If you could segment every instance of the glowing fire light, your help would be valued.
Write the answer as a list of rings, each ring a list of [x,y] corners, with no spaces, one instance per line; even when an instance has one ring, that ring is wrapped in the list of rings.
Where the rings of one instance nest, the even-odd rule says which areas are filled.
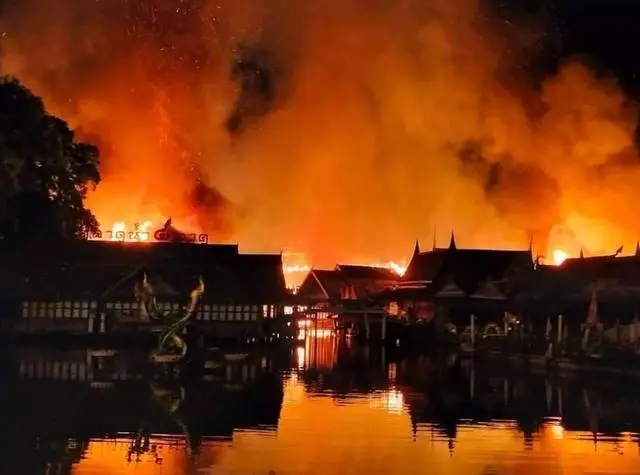
[[[287,264],[286,262],[289,257],[286,253],[284,256],[283,254],[284,262],[284,268],[283,268],[288,287],[292,289],[297,289],[301,284],[308,273],[312,270],[311,266],[304,264]],[[404,275],[408,266],[391,261],[390,261],[385,263],[380,263],[354,264],[368,267],[390,269],[400,276]]]
[[[153,240],[153,236],[151,231],[152,227],[152,222],[147,220],[140,223],[136,223],[130,227],[123,221],[119,221],[114,223],[106,234],[99,237],[92,237],[89,239],[98,240],[116,241],[127,242],[145,242]]]
[[[569,257],[567,253],[562,250],[558,249],[555,249],[552,253],[552,259],[553,265],[557,265],[556,266],[560,265]]]
[[[407,267],[408,266],[391,261],[386,263],[370,264],[353,264],[356,265],[361,265],[367,267],[390,269],[396,273],[401,277],[406,271]],[[285,265],[284,270],[286,274],[306,274],[311,271],[311,267],[306,265]]]

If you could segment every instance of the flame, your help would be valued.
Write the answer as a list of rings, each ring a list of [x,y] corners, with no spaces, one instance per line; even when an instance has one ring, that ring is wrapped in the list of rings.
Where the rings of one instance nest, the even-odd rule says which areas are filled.
[[[300,286],[307,274],[312,270],[312,266],[304,263],[306,259],[302,253],[294,253],[290,254],[286,253],[283,256],[283,268],[288,288],[295,289]],[[388,269],[394,271],[398,276],[402,276],[406,272],[407,264],[394,261],[386,262],[364,262],[352,263],[352,265],[356,265],[368,267]],[[292,263],[292,259],[296,259],[299,263]]]
[[[161,223],[162,216],[172,215],[186,230],[201,229],[216,239],[229,239],[260,251],[287,245],[302,250],[320,266],[361,256],[402,256],[416,236],[427,238],[426,222],[437,223],[442,243],[453,228],[465,247],[526,247],[532,229],[547,256],[553,248],[575,255],[581,246],[592,254],[633,248],[640,232],[633,208],[640,173],[636,142],[637,110],[613,79],[596,74],[580,61],[563,61],[554,75],[534,81],[507,73],[527,63],[525,55],[545,32],[522,28],[478,0],[379,2],[341,2],[338,16],[334,2],[276,2],[265,10],[264,1],[149,1],[24,0],[3,8],[1,67],[43,98],[49,111],[67,121],[81,139],[97,144],[101,151],[101,183],[85,202],[105,228],[127,240],[135,222]],[[288,275],[304,275],[309,269],[307,263],[286,264]],[[548,234],[557,225],[569,231],[557,241]],[[384,265],[401,273],[405,266],[388,263]]]
[[[131,226],[129,226],[123,221],[116,221],[111,227],[109,232],[99,237],[92,237],[93,240],[104,240],[128,242],[145,242],[153,240],[152,231],[152,222],[148,220],[140,223],[135,223]]]
[[[560,249],[554,249],[552,253],[552,263],[553,265],[558,266],[562,264],[569,256],[566,252]]]

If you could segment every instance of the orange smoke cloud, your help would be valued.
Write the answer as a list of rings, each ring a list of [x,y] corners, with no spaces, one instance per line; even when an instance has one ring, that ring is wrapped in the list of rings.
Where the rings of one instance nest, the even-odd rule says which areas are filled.
[[[580,61],[567,61],[539,86],[515,73],[538,36],[523,35],[472,0],[402,0],[394,2],[311,0],[263,2],[256,0],[126,0],[103,2],[26,0],[3,12],[2,67],[44,97],[51,111],[63,117],[85,137],[99,144],[103,155],[103,182],[87,201],[101,222],[161,220],[169,215],[180,228],[198,228],[224,240],[236,240],[252,250],[288,248],[305,251],[317,265],[348,259],[395,259],[408,253],[416,236],[429,242],[436,223],[441,246],[455,228],[459,245],[522,247],[534,231],[540,252],[547,253],[547,241],[558,238],[564,252],[610,252],[621,244],[632,246],[640,235],[640,225],[633,217],[634,186],[640,176],[634,145],[637,112],[611,78],[597,77]]]

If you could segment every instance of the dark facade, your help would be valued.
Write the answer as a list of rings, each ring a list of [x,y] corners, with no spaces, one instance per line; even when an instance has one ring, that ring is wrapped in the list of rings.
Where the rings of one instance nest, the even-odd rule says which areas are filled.
[[[458,248],[453,233],[448,248],[436,248],[422,253],[417,242],[412,258],[401,283],[380,294],[379,298],[388,303],[393,313],[430,321],[436,314],[445,314],[447,319],[468,320],[468,315],[473,312],[476,316],[501,314],[513,307],[515,299],[524,276],[533,273],[534,263],[531,250],[509,250],[463,249]]]
[[[385,289],[399,282],[401,278],[397,273],[390,269],[366,266],[344,265],[338,265],[332,270],[312,269],[299,288],[297,294],[301,300],[307,300],[313,302],[330,302],[335,304],[345,301],[369,301],[375,299],[378,294]]]
[[[205,293],[195,315],[195,323],[205,331],[220,336],[260,336],[266,327],[265,321],[280,316],[287,293],[280,255],[239,255],[237,246],[160,243],[133,243],[82,241],[47,250],[41,247],[7,252],[2,274],[4,287],[12,290],[3,302],[7,315],[16,317],[5,321],[5,325],[26,332],[67,331],[73,332],[108,331],[113,316],[135,314],[138,310],[134,295],[134,285],[146,276],[153,289],[160,310],[178,311],[186,302],[200,275],[205,283]],[[100,323],[91,322],[100,316]]]
[[[611,324],[616,322],[627,323],[640,314],[640,249],[632,256],[603,256],[570,258],[558,266],[537,266],[535,273],[531,275],[519,297],[521,306],[528,311],[542,313],[546,315],[563,314],[568,324],[577,327],[586,320],[587,310],[593,298],[597,303],[599,317]]]

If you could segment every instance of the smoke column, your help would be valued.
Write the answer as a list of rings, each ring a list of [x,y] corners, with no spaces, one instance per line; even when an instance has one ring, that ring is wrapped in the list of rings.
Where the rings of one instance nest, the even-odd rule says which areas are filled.
[[[539,81],[525,74],[529,54],[543,38],[542,30],[515,28],[472,0],[299,0],[295,2],[247,0],[24,0],[3,2],[2,13],[2,72],[15,75],[45,99],[50,111],[66,119],[80,135],[101,147],[103,182],[87,201],[101,222],[153,220],[159,224],[170,215],[178,227],[208,231],[219,240],[239,241],[247,250],[292,249],[305,252],[316,265],[361,258],[396,259],[409,253],[416,237],[430,244],[435,224],[441,246],[454,228],[461,247],[526,247],[533,232],[539,253],[557,245],[571,252],[611,252],[621,244],[633,249],[640,232],[633,205],[640,174],[634,143],[637,112],[611,78],[595,76],[585,63],[572,59],[562,63],[556,74]]]

